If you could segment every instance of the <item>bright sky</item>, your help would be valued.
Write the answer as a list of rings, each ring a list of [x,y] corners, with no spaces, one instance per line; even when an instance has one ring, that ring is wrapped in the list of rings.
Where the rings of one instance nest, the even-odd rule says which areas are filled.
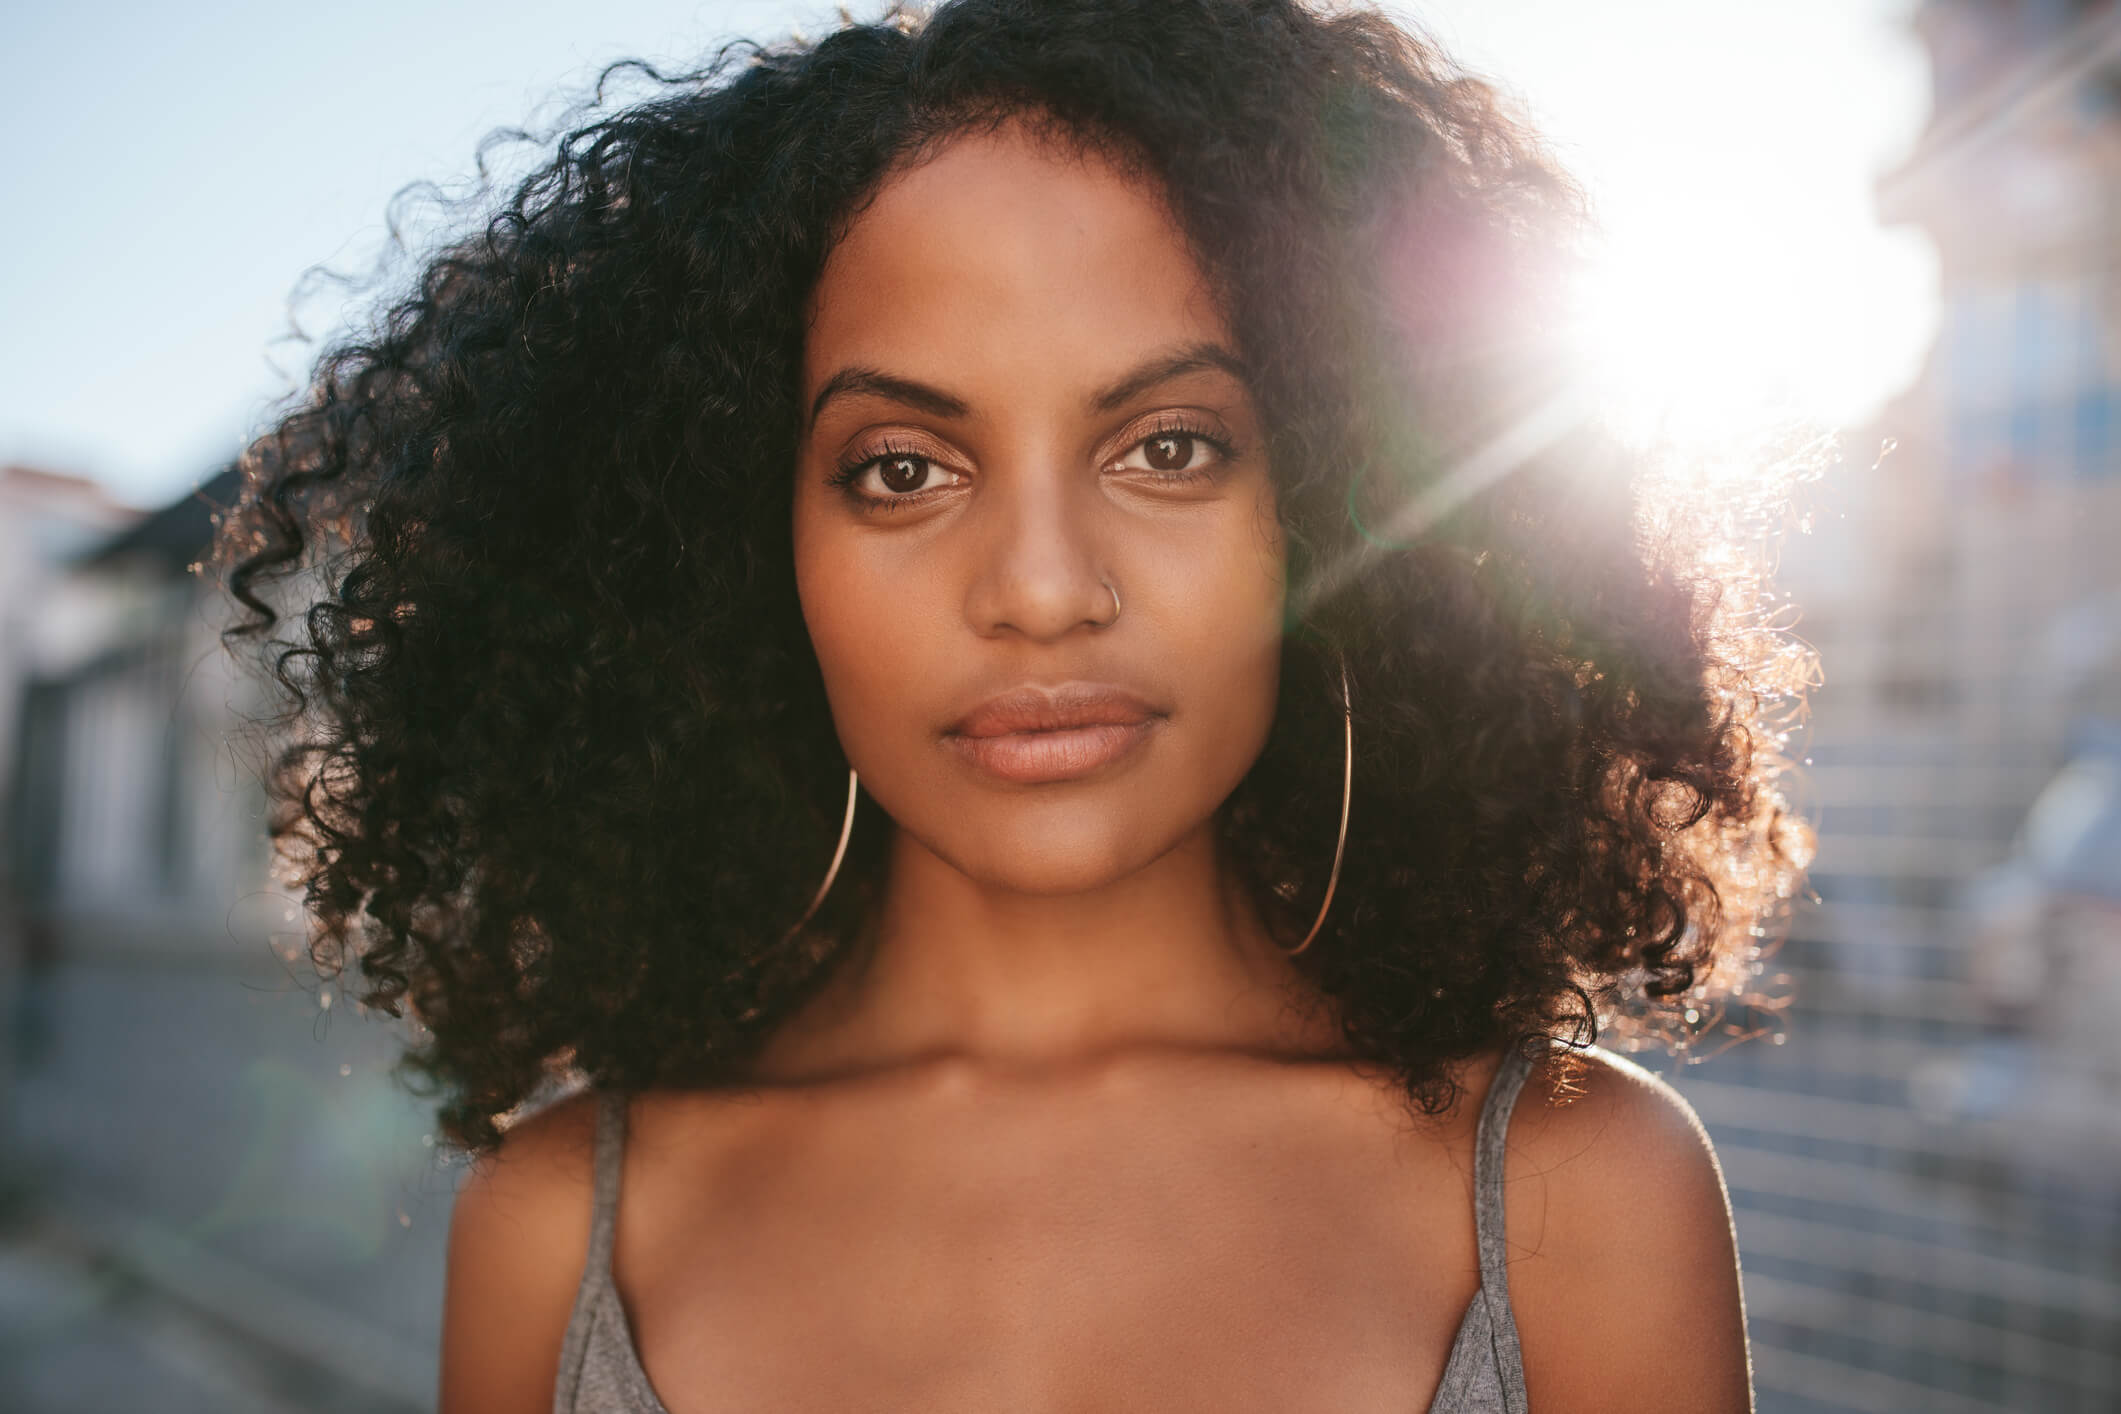
[[[357,7],[247,3],[46,3],[0,8],[0,127],[16,136],[0,180],[0,458],[96,475],[125,499],[151,505],[181,494],[228,459],[309,356],[283,343],[289,293],[308,266],[363,269],[381,247],[385,201],[411,179],[461,182],[484,132],[529,118],[580,87],[602,62],[631,54],[682,62],[733,33],[768,38],[832,10],[803,0],[368,1]],[[1828,423],[1855,423],[1912,377],[1935,326],[1935,260],[1919,235],[1874,228],[1869,182],[1907,148],[1924,117],[1928,81],[1919,49],[1904,31],[1908,0],[1408,0],[1392,7],[1425,23],[1465,64],[1520,96],[1597,200],[1608,246],[1588,300],[1606,393],[1637,416],[1674,402],[1692,419],[1773,401]],[[311,321],[336,317],[330,302],[305,306]]]

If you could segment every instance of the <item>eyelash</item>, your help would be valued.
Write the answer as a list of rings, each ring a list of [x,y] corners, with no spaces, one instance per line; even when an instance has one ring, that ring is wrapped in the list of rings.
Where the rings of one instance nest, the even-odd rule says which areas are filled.
[[[938,460],[914,446],[887,442],[870,455],[840,466],[829,478],[829,484],[855,499],[863,509],[887,512],[926,501],[926,493],[918,492],[900,496],[876,497],[856,489],[856,484],[870,468],[894,458],[916,458],[939,466]],[[1164,437],[1183,436],[1206,445],[1222,463],[1234,459],[1237,451],[1231,442],[1182,417],[1173,416],[1157,420],[1156,424],[1124,449],[1123,455],[1130,454],[1148,442]],[[1150,469],[1149,477],[1165,484],[1186,484],[1210,479],[1208,471],[1160,472]]]

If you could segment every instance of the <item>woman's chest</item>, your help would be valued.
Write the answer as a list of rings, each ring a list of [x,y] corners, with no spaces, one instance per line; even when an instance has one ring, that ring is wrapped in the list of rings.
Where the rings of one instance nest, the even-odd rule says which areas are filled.
[[[1076,1125],[1056,1113],[1043,1125],[1007,1122],[961,1127],[915,1123],[854,1138],[816,1131],[720,1162],[689,1203],[661,1175],[630,1184],[619,1236],[618,1281],[644,1368],[672,1414],[811,1409],[1293,1411],[1420,1413],[1442,1373],[1461,1317],[1479,1285],[1469,1191],[1451,1156],[1308,1124],[1252,1132],[1173,1113],[1158,1127]]]

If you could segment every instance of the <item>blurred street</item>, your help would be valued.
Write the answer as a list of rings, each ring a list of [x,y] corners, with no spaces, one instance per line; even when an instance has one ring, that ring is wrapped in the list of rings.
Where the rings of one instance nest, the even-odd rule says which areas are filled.
[[[331,1372],[289,1357],[211,1312],[181,1299],[48,1217],[17,1210],[0,1230],[0,1405],[15,1414],[87,1414],[91,1411],[155,1410],[165,1414],[392,1414],[419,1407],[343,1381]]]
[[[152,1409],[391,1411],[431,1407],[450,1176],[432,1162],[422,1106],[388,1079],[392,1043],[382,1027],[304,996],[263,941],[248,959],[225,937],[216,953],[165,938],[158,956],[103,954],[78,941],[64,970],[27,980],[12,1000],[20,1046],[5,1148],[9,1202],[0,1213],[0,1409],[30,1411]]]

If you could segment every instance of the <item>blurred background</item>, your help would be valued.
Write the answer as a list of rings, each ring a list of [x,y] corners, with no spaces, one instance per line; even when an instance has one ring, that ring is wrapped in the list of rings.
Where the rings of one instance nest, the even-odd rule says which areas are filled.
[[[1773,1036],[1651,1064],[1690,1098],[1718,1144],[1736,1215],[1762,1411],[2121,1411],[2121,317],[2121,6],[2109,0],[1434,0],[1395,7],[1520,99],[1591,193],[1603,225],[1580,320],[1584,371],[1616,423],[1742,467],[1750,428],[1826,429],[1780,571],[1824,674],[1792,753],[1808,762],[1799,802],[1820,830],[1813,888],[1769,969],[1791,1001]],[[605,61],[631,54],[684,62],[723,38],[833,19],[782,3],[376,3],[361,8],[17,4],[0,16],[0,121],[15,136],[0,193],[0,1166],[0,1407],[12,1410],[412,1410],[430,1407],[452,1169],[438,1157],[424,1104],[392,1084],[393,1035],[299,965],[300,915],[268,879],[259,792],[230,736],[254,702],[217,651],[218,603],[196,574],[236,451],[314,352],[289,330],[327,335],[350,316],[345,288],[305,270],[367,271],[386,247],[390,194],[416,178],[466,191],[484,132],[559,111]]]

